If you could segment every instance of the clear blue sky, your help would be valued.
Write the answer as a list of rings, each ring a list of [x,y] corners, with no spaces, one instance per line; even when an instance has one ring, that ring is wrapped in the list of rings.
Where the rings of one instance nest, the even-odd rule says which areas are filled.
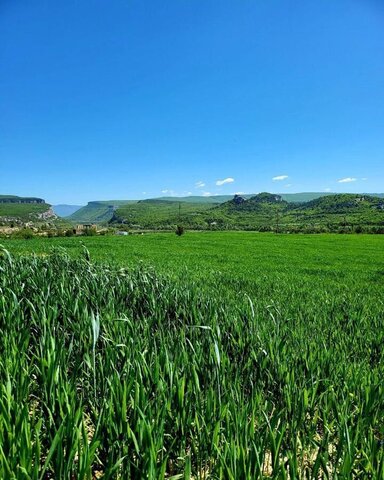
[[[0,0],[0,193],[41,196],[51,203],[82,203],[97,199],[147,198],[167,194],[203,193],[332,191],[343,192],[384,192],[384,2],[380,0],[163,0],[86,0],[80,1]],[[217,180],[234,180],[217,186]]]

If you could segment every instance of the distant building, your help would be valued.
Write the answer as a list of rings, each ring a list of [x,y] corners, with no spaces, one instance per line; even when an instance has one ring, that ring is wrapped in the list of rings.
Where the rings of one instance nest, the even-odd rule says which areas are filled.
[[[127,236],[128,234],[128,232],[124,231],[116,231],[116,233],[114,234],[121,236]]]
[[[96,231],[97,230],[97,226],[96,224],[86,223],[84,224],[78,224],[76,227],[76,234],[81,235],[79,234],[83,234],[86,231],[91,229]]]

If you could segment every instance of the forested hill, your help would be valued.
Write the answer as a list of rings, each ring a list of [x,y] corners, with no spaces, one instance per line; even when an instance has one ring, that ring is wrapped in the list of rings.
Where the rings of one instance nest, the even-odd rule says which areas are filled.
[[[382,198],[368,195],[344,194],[339,194],[315,199],[298,207],[304,210],[309,210],[320,213],[339,213],[346,214],[354,212],[369,212],[375,209],[384,210],[384,199]]]
[[[231,200],[220,205],[217,210],[229,212],[254,211],[268,211],[272,209],[284,212],[295,212],[300,213],[304,212],[323,213],[327,214],[338,213],[346,214],[353,212],[358,212],[371,211],[375,208],[381,210],[384,208],[384,198],[361,194],[334,194],[322,197],[306,202],[288,202],[280,195],[264,192],[247,199],[239,195],[235,195]]]
[[[172,223],[178,215],[179,204],[184,205],[183,212],[192,211],[196,213],[225,203],[233,199],[233,195],[222,195],[200,196],[195,196],[177,197],[162,197],[143,200],[116,200],[90,201],[87,205],[80,208],[70,215],[63,215],[70,221],[74,223],[88,223],[88,222],[105,224],[109,222],[115,223],[124,220],[133,220],[129,223],[134,223],[139,219],[139,223],[152,224],[154,219],[150,218],[158,206],[157,214],[159,218],[156,220],[164,223],[164,217]],[[304,192],[302,193],[292,193],[276,194],[284,201],[290,203],[298,203],[309,202],[318,198],[336,195],[328,192]],[[244,194],[240,195],[246,200],[259,196],[255,194]],[[384,197],[384,194],[371,194],[371,196]],[[141,213],[145,213],[145,219],[142,218]],[[169,214],[167,217],[167,210],[169,210]]]
[[[23,225],[27,223],[31,223],[33,224],[50,220],[56,219],[56,216],[52,210],[51,205],[47,204],[43,199],[35,197],[23,197],[7,195],[0,195],[0,225],[6,226],[9,225]]]
[[[112,218],[116,209],[126,204],[134,203],[138,202],[135,200],[111,200],[107,201],[91,201],[85,206],[79,209],[71,215],[66,218],[73,223],[86,223],[90,222],[95,223],[105,223],[109,222]]]
[[[177,224],[183,224],[186,228],[195,229],[236,229],[298,231],[312,230],[317,231],[334,231],[340,229],[370,226],[384,227],[384,199],[368,195],[358,194],[332,194],[306,202],[288,202],[280,195],[265,192],[246,198],[237,194],[227,202],[215,204],[209,203],[194,203],[177,200],[153,199],[124,205],[114,211],[110,224],[125,225],[129,228],[158,229],[171,229]]]

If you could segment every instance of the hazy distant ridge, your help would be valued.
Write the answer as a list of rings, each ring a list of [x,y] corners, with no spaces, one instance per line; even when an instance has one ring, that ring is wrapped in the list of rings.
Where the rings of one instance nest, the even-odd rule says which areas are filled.
[[[71,221],[81,223],[86,223],[90,222],[95,223],[104,223],[110,221],[112,218],[115,210],[120,206],[132,203],[136,203],[136,200],[111,200],[107,201],[90,201],[87,205],[82,207],[66,218]]]
[[[108,223],[114,218],[116,210],[119,217],[119,210],[125,206],[131,206],[135,204],[142,205],[145,203],[152,202],[152,206],[146,208],[146,216],[149,210],[155,208],[154,202],[158,201],[169,202],[172,204],[176,203],[195,204],[197,210],[201,210],[199,206],[204,206],[204,211],[208,205],[214,206],[230,201],[234,195],[215,195],[211,196],[162,197],[140,200],[125,200],[91,201],[86,205],[67,217],[67,219],[74,222],[83,223],[91,222],[96,223]],[[306,202],[325,196],[334,195],[334,193],[328,192],[303,192],[301,193],[289,193],[279,194],[287,203]],[[164,208],[161,210],[157,209],[156,212],[164,219],[165,212]],[[243,194],[242,197],[249,199],[257,194]],[[384,197],[384,194],[368,194],[372,196]],[[144,212],[144,206],[139,207],[140,212]],[[131,215],[131,213],[125,213],[123,208],[123,214]],[[187,211],[191,211],[190,207]],[[136,213],[132,214],[136,217]]]
[[[57,205],[53,205],[52,208],[56,215],[57,215],[64,218],[68,217],[83,207],[83,205],[76,205],[61,204]]]

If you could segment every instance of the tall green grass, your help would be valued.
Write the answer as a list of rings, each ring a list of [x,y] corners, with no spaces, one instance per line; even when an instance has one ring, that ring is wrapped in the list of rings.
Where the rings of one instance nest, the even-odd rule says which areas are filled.
[[[0,478],[9,479],[166,479],[333,478],[384,478],[383,300],[378,286],[363,285],[360,297],[353,288],[316,289],[304,278],[300,284],[291,282],[284,274],[276,291],[276,277],[255,279],[250,295],[243,294],[236,283],[206,287],[195,279],[175,279],[146,267],[124,268],[91,262],[88,251],[74,260],[61,250],[46,256],[12,256],[4,248],[0,254]]]

